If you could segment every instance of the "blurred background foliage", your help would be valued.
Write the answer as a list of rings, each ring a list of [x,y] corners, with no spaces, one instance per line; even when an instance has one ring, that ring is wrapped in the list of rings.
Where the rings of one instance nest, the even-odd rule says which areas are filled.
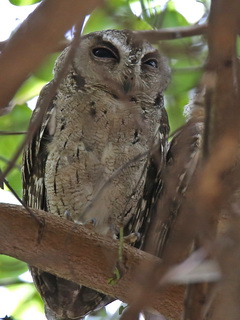
[[[187,26],[204,23],[208,16],[210,0],[194,0],[182,1],[182,10],[175,0],[107,0],[104,8],[95,9],[87,18],[83,30],[83,34],[99,30],[112,28],[121,29],[146,30]],[[175,130],[184,123],[185,119],[183,114],[184,108],[189,102],[200,79],[207,54],[206,40],[201,35],[182,39],[163,41],[159,42],[159,50],[168,57],[170,66],[172,70],[172,80],[165,96],[165,102],[169,116],[171,131]],[[12,101],[15,107],[12,112],[0,118],[0,131],[24,132],[18,135],[0,135],[0,167],[3,171],[22,140],[27,129],[33,106],[42,87],[53,78],[52,71],[58,53],[54,53],[48,57],[41,67],[30,76],[18,91]],[[0,256],[0,317],[4,318],[3,309],[4,301],[10,301],[9,314],[7,314],[17,320],[44,319],[43,306],[38,294],[26,274],[27,268],[26,264],[10,257]],[[17,194],[21,197],[22,190],[21,183],[21,159],[19,159],[7,178],[8,181]],[[88,320],[113,319],[119,319],[119,308],[114,312],[110,313],[104,309],[94,315],[89,316]],[[13,6],[23,6],[35,4],[42,1],[36,0],[8,0]],[[66,38],[71,39],[72,32],[67,32]],[[0,201],[4,200],[4,195],[2,191]],[[5,186],[5,195],[10,190]],[[191,2],[191,7],[187,8]],[[197,14],[193,10],[198,10]]]

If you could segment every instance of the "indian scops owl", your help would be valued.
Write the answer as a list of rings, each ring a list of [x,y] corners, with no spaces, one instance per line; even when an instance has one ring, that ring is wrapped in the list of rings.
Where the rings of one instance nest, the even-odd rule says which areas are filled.
[[[124,236],[138,231],[142,240],[148,217],[147,203],[155,180],[165,162],[166,141],[168,133],[168,120],[163,104],[163,92],[169,81],[169,70],[165,60],[151,44],[145,41],[131,31],[106,30],[89,34],[82,37],[68,69],[67,75],[62,80],[38,130],[24,152],[23,169],[24,201],[29,207],[42,209],[64,218],[68,217],[75,222],[83,224],[93,221],[95,232],[118,238],[120,225],[124,227]],[[48,319],[78,319],[110,302],[113,298],[107,297],[103,294],[45,272],[30,266],[34,281],[45,303],[46,315]],[[67,47],[58,59],[55,66],[55,77],[63,66],[69,49]],[[33,118],[37,117],[44,97],[51,88],[51,82],[42,91]],[[154,164],[152,151],[157,149],[158,168]],[[134,244],[139,247],[141,240]]]

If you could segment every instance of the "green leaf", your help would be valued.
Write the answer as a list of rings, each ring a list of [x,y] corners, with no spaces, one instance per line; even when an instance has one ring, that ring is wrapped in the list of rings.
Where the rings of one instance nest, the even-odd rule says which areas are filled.
[[[41,79],[34,76],[32,76],[28,79],[27,79],[17,92],[14,97],[13,100],[13,104],[22,104],[26,102],[32,98],[38,95],[39,95],[40,92],[42,88],[47,82],[42,80]]]
[[[118,313],[119,311],[119,315],[122,315],[123,311],[127,308],[127,305],[121,305],[119,308]]]
[[[138,1],[129,1],[133,4],[138,2],[139,3],[140,3],[142,14],[141,12],[141,17],[142,17],[144,21],[148,22],[151,27],[155,29],[161,28],[164,10],[162,10],[166,7],[164,6],[158,2],[156,5],[156,1],[151,1],[142,0]]]
[[[17,294],[19,301],[18,305],[12,313],[13,316],[17,319],[21,319],[23,320],[29,317],[29,313],[35,314],[41,312],[42,314],[44,309],[43,306],[43,302],[33,284],[29,283],[27,283],[20,285],[16,286],[12,286],[11,290],[16,292],[14,293]]]
[[[6,131],[26,131],[28,127],[29,121],[32,113],[30,109],[25,105],[20,106],[16,106],[12,112],[0,118],[0,126],[1,130]],[[16,151],[19,145],[24,139],[24,135],[5,135],[0,137],[0,167],[3,171],[8,166],[8,162]],[[12,169],[10,173],[8,174],[7,179],[10,184],[20,197],[22,192],[21,177],[20,167],[21,165],[21,158],[20,156],[16,164],[17,168]]]
[[[41,1],[42,0],[9,0],[10,3],[17,6],[23,6],[35,4]]]
[[[164,17],[163,22],[161,26],[163,28],[167,28],[181,26],[188,26],[189,24],[189,23],[184,16],[177,11],[176,10],[172,1],[169,1],[167,6],[165,10],[164,11]]]
[[[13,110],[10,113],[0,117],[0,126],[1,130],[10,131],[26,131],[28,127],[29,122],[32,112],[27,106],[26,104],[22,104],[24,105],[19,105],[15,106]],[[1,138],[3,137],[2,135]]]
[[[142,30],[148,30],[152,27],[146,22],[133,14],[128,4],[124,1],[120,1],[114,0],[118,4],[114,8],[113,2],[109,2],[106,6],[107,9],[99,8],[93,11],[84,27],[83,34],[86,34],[92,32],[109,29],[119,29]]]
[[[188,91],[193,88],[197,86],[200,80],[202,74],[202,70],[198,69],[190,68],[185,70],[183,69],[175,69],[172,75],[172,80],[170,85],[168,89],[168,94],[176,95],[177,94]]]
[[[18,168],[20,169],[12,169],[10,173],[8,175],[7,180],[10,185],[20,198],[22,197],[22,187],[21,176],[21,172],[20,168]],[[5,188],[7,189],[6,186]],[[20,164],[19,166],[20,167]]]
[[[43,86],[47,83],[53,79],[53,70],[55,63],[56,60],[60,53],[55,53],[48,56],[48,57],[42,64],[33,74],[30,78],[27,79],[14,96],[13,101],[14,104],[22,104],[26,102],[39,94]]]
[[[176,95],[180,94],[181,93],[186,92],[192,89],[198,85],[199,81],[203,71],[199,59],[195,57],[190,57],[185,55],[181,55],[178,59],[174,59],[171,61],[172,77],[170,85],[167,91],[167,94]]]
[[[23,273],[27,271],[27,267],[26,263],[23,262],[11,257],[3,255],[0,255],[0,277],[1,279],[6,278],[12,278],[17,277]]]
[[[83,34],[86,34],[97,31],[109,29],[120,29],[121,27],[121,25],[115,22],[110,16],[106,15],[106,12],[102,9],[100,8],[93,11],[84,27],[83,32]]]
[[[238,35],[237,40],[237,46],[236,44],[237,55],[239,58],[240,54],[240,38]]]
[[[171,133],[173,132],[185,123],[185,118],[183,114],[183,111],[189,100],[188,96],[188,92],[183,92],[183,93],[174,96],[174,95],[166,96],[166,106],[169,119],[170,129],[171,129]]]
[[[60,53],[56,53],[49,55],[42,64],[33,74],[34,76],[43,81],[48,82],[52,80],[53,78],[53,70],[55,63],[55,62],[58,57]]]
[[[113,7],[116,11],[119,7],[125,6],[129,6],[128,5],[126,0],[108,0],[107,2],[106,0],[107,6],[111,6],[112,9]]]
[[[175,131],[178,128],[185,122],[185,118],[183,114],[184,107],[189,103],[189,91],[196,87],[198,84],[202,74],[202,71],[199,59],[192,57],[191,58],[185,55],[181,55],[178,60],[172,60],[172,78],[171,83],[166,93],[167,109],[171,130],[171,132]]]

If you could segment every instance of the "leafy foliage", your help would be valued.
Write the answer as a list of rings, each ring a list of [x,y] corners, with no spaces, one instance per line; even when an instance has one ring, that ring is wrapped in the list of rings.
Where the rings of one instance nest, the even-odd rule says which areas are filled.
[[[85,34],[93,31],[112,28],[121,29],[127,28],[137,30],[144,30],[173,27],[189,26],[190,24],[186,18],[179,12],[175,8],[174,1],[157,1],[158,6],[154,0],[108,0],[105,7],[94,10],[88,19],[84,27],[83,33]],[[198,83],[202,72],[201,67],[203,66],[207,51],[204,38],[196,36],[191,38],[172,40],[159,43],[159,48],[169,59],[169,63],[172,69],[172,82],[166,94],[166,102],[172,131],[184,123],[183,109],[188,102],[193,89]],[[15,107],[12,112],[0,118],[0,127],[2,131],[26,131],[31,114],[29,107],[29,100],[38,95],[41,89],[46,83],[52,79],[52,71],[55,60],[58,54],[51,55],[43,64],[23,85],[16,94],[13,100]],[[13,295],[20,294],[21,298],[18,304],[12,310],[12,316],[18,320],[25,319],[30,319],[27,315],[29,308],[36,311],[43,310],[42,303],[32,284],[26,283],[19,279],[20,275],[28,269],[25,264],[10,257],[0,256],[0,286],[6,286]],[[3,135],[0,140],[0,168],[4,170],[25,135]],[[21,180],[20,173],[21,159],[19,159],[16,165],[7,177],[7,179],[18,195],[21,196]],[[104,309],[88,318],[89,320],[106,319],[119,319],[118,313],[109,316]],[[23,6],[40,2],[40,0],[10,0],[8,1],[17,6]],[[205,15],[207,15],[209,5],[209,1],[201,1],[205,8]],[[136,7],[140,13],[136,15]]]
[[[42,0],[10,0],[8,1],[14,5],[19,6],[23,6],[35,4],[41,1]]]

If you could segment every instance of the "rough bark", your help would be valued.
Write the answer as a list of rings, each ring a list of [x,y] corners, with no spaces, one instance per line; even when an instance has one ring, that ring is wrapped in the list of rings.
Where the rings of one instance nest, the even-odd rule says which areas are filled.
[[[160,259],[124,244],[123,258],[124,264],[124,271],[120,280],[114,285],[109,285],[107,281],[111,278],[118,259],[118,250],[119,242],[109,237],[104,237],[87,228],[42,211],[33,210],[36,219],[27,212],[23,207],[9,204],[0,204],[0,253],[14,257],[49,272],[100,291],[130,303],[138,294],[146,284],[146,278],[144,275],[152,264],[161,264]],[[151,307],[157,310],[170,319],[179,319],[182,307],[183,295],[183,288],[179,286],[169,286],[169,287],[151,297]]]

